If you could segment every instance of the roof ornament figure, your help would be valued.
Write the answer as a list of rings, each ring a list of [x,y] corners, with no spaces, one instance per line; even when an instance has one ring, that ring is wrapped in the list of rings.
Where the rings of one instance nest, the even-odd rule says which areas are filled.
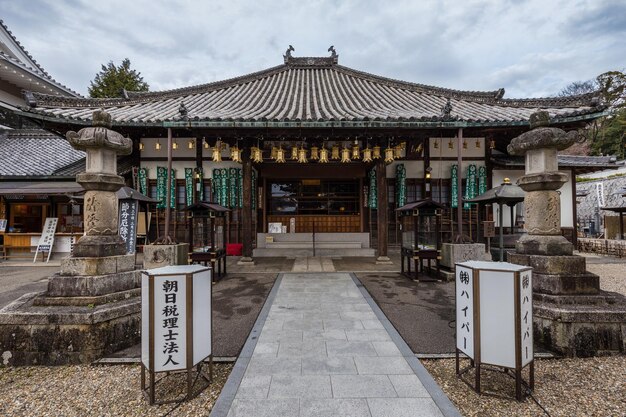
[[[295,49],[292,45],[289,45],[289,47],[286,52],[284,56],[284,62],[287,63],[292,57],[292,56],[291,52],[296,50]]]
[[[182,118],[187,118],[188,114],[188,110],[185,105],[183,101],[181,101],[180,105],[178,110]]]
[[[451,114],[452,110],[452,106],[451,103],[450,98],[447,98],[447,101],[443,108],[441,109],[442,115],[443,120],[451,120],[452,118]]]
[[[331,52],[331,58],[337,58],[338,56],[335,49],[333,45],[332,45],[328,48],[328,52]]]

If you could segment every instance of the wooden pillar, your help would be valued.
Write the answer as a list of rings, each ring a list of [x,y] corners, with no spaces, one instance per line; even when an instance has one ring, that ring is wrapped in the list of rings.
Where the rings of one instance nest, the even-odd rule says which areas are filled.
[[[382,263],[391,263],[391,262],[387,255],[388,241],[388,202],[387,189],[386,168],[384,160],[381,157],[376,163],[377,198],[377,223],[378,238],[377,241],[377,264]]]
[[[242,257],[239,263],[248,264],[254,264],[252,257],[253,250],[252,246],[253,244],[252,213],[252,162],[249,148],[244,148],[242,152],[242,157],[243,195],[241,223],[242,225],[242,242],[243,246]]]

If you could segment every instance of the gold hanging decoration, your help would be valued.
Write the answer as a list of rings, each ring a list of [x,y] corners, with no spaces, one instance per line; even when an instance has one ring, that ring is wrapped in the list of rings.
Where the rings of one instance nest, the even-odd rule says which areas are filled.
[[[258,163],[262,163],[263,161],[262,151],[260,148],[255,146],[251,148],[251,158],[253,162]]]
[[[340,159],[340,150],[338,145],[333,145],[331,148],[331,158],[332,160],[336,160]]]
[[[159,140],[158,139],[155,145],[155,150],[159,151],[160,149],[161,151],[161,147],[162,147]]]
[[[463,142],[463,149],[467,149],[468,147],[468,145],[466,139],[464,139]]]
[[[448,143],[448,148],[450,149],[454,149],[454,143],[452,139],[450,139]]]
[[[207,138],[203,138],[204,148],[205,149],[210,149],[210,146],[207,140],[205,139]]]
[[[346,147],[345,146],[342,150],[341,155],[341,162],[343,163],[347,163],[351,162],[350,155],[350,149],[349,149]]]
[[[311,154],[310,155],[310,159],[313,160],[319,160],[319,148],[315,146],[312,146],[310,150]]]
[[[375,147],[374,145],[372,152],[373,150],[372,158],[375,159],[380,159],[381,157],[381,147],[377,145]]]
[[[212,158],[213,162],[221,162],[222,160],[221,150],[222,146],[221,141],[218,140],[212,150]]]
[[[393,151],[394,159],[400,159],[402,158],[402,154],[403,148],[401,144],[394,147],[393,146]]]
[[[360,157],[360,149],[358,144],[354,144],[352,148],[352,159],[354,160],[358,160]]]
[[[276,149],[276,154],[275,161],[278,163],[285,163],[285,152],[282,148],[282,146],[280,146],[280,147]]]
[[[278,148],[276,146],[272,146],[271,148],[270,155],[270,159],[275,160],[277,156],[277,152]]]
[[[495,140],[493,139],[491,139],[490,144],[490,149],[495,149]]]
[[[328,163],[329,161],[329,151],[323,145],[319,153],[319,163]]]
[[[241,153],[242,151],[237,147],[239,146],[235,145],[230,149],[231,159],[234,162],[242,163],[241,157]]]
[[[298,150],[298,162],[301,163],[306,163],[308,162],[307,157],[307,150],[302,147]]]
[[[439,147],[439,140],[437,139],[435,139],[433,145],[434,149],[438,149]]]
[[[291,159],[294,160],[298,160],[298,148],[297,146],[293,146],[291,150]]]
[[[476,140],[475,144],[476,148],[480,148],[481,146],[481,144],[480,139],[476,139]]]
[[[193,139],[190,139],[188,142],[188,149],[194,149],[195,145],[195,143]]]
[[[362,159],[364,163],[372,162],[372,150],[371,150],[368,145],[363,151]]]
[[[143,142],[140,142],[139,145],[139,150],[142,151],[144,150],[144,146]]]
[[[387,163],[390,163],[394,161],[394,148],[390,147],[387,147],[385,150],[385,157],[384,161]]]
[[[174,140],[172,145],[172,149],[176,150],[177,148],[178,150],[178,145],[176,140]]]

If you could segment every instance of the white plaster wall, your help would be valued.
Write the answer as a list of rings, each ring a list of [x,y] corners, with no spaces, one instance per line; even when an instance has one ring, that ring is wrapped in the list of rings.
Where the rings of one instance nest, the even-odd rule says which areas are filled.
[[[386,178],[395,178],[396,172],[396,166],[399,164],[404,164],[406,171],[406,178],[424,178],[424,161],[400,160],[399,161],[395,161],[386,166]]]
[[[568,180],[559,191],[560,192],[561,208],[561,227],[574,227],[574,209],[572,205],[572,180],[570,171],[560,171],[568,174]],[[518,178],[524,175],[524,170],[493,170],[492,177],[492,182],[494,187],[503,183],[505,178],[509,178],[513,184],[516,184]],[[510,211],[508,207],[504,205],[503,212],[503,225],[506,227],[510,225]],[[493,209],[494,219],[498,226],[498,206],[494,204]],[[514,220],[516,214],[514,211]]]
[[[430,156],[432,160],[439,157],[457,157],[458,147],[458,138],[429,138]],[[462,149],[462,157],[485,157],[485,142],[484,138],[465,138],[467,145],[467,149]],[[450,141],[452,141],[453,148],[451,150],[449,146]],[[479,147],[475,146],[477,141],[480,146]],[[434,148],[436,143],[438,143],[438,148]],[[463,140],[461,140],[461,145],[462,147]]]

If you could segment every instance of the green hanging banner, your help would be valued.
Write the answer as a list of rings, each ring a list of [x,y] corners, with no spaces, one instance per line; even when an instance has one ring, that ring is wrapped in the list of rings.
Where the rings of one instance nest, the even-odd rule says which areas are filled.
[[[160,201],[157,204],[157,209],[164,209],[165,207],[166,192],[167,172],[167,168],[163,167],[157,167],[157,194],[156,198]]]
[[[255,170],[252,170],[252,207],[253,211],[256,210],[257,196],[258,192],[257,187],[257,175]]]
[[[200,184],[199,191],[199,196],[198,194],[199,201],[204,201],[204,194],[205,190],[204,189],[204,185],[203,168],[198,168],[198,183]]]
[[[480,195],[484,194],[487,190],[487,176],[486,167],[484,166],[480,166],[478,170],[478,195]]]
[[[185,181],[186,201],[186,205],[189,206],[193,204],[194,189],[193,182],[193,168],[185,168]]]
[[[477,182],[476,177],[476,165],[472,164],[468,166],[468,173],[466,177],[466,182],[465,199],[471,199],[476,197]],[[470,209],[472,203],[464,203],[463,208],[466,209]]]
[[[229,168],[229,197],[230,207],[233,208],[239,207],[238,201],[239,199],[239,191],[237,187],[237,183],[238,177],[237,168]]]
[[[221,181],[220,188],[221,200],[220,204],[225,207],[229,207],[229,170],[225,168],[220,169]]]
[[[451,207],[453,208],[457,208],[458,206],[458,168],[456,164],[452,165],[451,172]]]
[[[374,167],[369,173],[369,183],[370,183],[368,207],[373,209],[377,209],[377,187],[376,170]]]
[[[221,188],[221,176],[220,169],[213,169],[212,182],[212,201],[218,204],[221,204],[221,196],[220,192]]]
[[[161,202],[157,203],[157,209],[164,209],[166,206],[167,191],[166,187],[167,179],[167,167],[157,167],[157,199]],[[171,190],[170,208],[175,208],[176,196],[176,186],[175,171],[173,168],[171,171],[171,182],[170,186]]]
[[[147,173],[147,169],[145,168],[139,168],[138,173],[139,190],[141,194],[148,196],[148,192]]]
[[[404,206],[406,203],[406,169],[403,163],[396,166],[396,204],[398,208]]]
[[[243,207],[243,178],[242,169],[238,167],[237,172],[237,184],[236,184],[238,200],[238,207],[241,208]],[[254,188],[251,189],[254,190]]]

